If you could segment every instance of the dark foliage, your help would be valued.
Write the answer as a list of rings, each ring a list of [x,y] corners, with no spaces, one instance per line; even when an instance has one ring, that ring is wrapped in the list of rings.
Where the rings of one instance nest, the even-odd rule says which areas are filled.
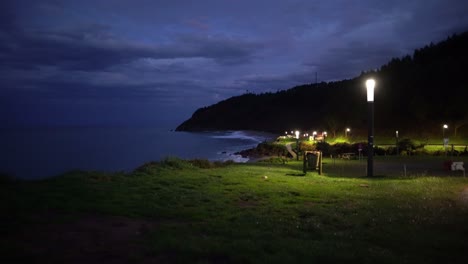
[[[241,130],[245,129],[278,132],[293,128],[304,130],[312,128],[327,130],[333,134],[348,125],[365,131],[366,123],[366,99],[364,83],[367,78],[372,77],[376,79],[375,128],[381,132],[407,129],[422,133],[432,132],[437,133],[441,123],[449,122],[454,129],[455,137],[459,129],[468,124],[468,112],[466,108],[468,76],[465,71],[468,67],[468,32],[459,35],[455,35],[436,45],[432,44],[414,51],[413,55],[393,59],[376,71],[363,72],[360,76],[353,79],[327,83],[307,84],[274,93],[254,94],[250,93],[230,98],[213,105],[198,109],[192,117],[177,127],[177,131],[222,130]],[[430,131],[430,127],[434,127],[434,131]]]
[[[259,144],[258,144],[256,148],[254,148],[246,150],[241,151],[235,154],[241,155],[244,157],[252,157],[273,156],[287,156],[288,152],[284,146],[282,145],[277,144],[269,142],[263,142]]]
[[[224,167],[234,164],[234,161],[230,160],[224,161],[225,162],[219,161],[210,162],[209,160],[205,159],[193,159],[188,161],[192,166],[197,167],[203,169],[217,168]]]
[[[322,152],[323,154],[324,155],[329,156],[331,154],[332,146],[329,144],[325,142],[319,142],[316,144],[316,148],[317,150]]]

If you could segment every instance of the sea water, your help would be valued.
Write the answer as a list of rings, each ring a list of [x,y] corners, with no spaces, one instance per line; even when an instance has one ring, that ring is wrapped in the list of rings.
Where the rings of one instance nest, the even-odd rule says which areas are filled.
[[[162,128],[136,127],[51,127],[46,128],[1,129],[0,134],[0,173],[20,178],[31,179],[36,179],[55,176],[70,170],[106,171],[110,172],[121,171],[130,171],[147,162],[160,160],[166,157],[177,157],[185,159],[200,158],[219,161],[232,160],[236,162],[245,162],[249,159],[234,154],[239,151],[254,147],[260,142],[273,139],[274,135],[266,133],[247,131],[227,131],[196,133],[176,132]]]

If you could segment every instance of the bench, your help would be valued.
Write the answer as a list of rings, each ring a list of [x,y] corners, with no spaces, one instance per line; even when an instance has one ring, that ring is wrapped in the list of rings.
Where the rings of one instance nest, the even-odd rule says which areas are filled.
[[[341,156],[342,159],[347,159],[349,160],[354,158],[355,157],[355,153],[343,153]]]
[[[463,171],[463,175],[465,178],[465,170],[463,164],[464,166],[464,162],[452,162],[451,166],[451,170],[454,171]]]

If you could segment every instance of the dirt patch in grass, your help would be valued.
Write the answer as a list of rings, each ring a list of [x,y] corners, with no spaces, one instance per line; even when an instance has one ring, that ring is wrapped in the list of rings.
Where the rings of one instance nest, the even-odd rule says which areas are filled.
[[[91,263],[128,263],[132,262],[141,263],[156,263],[161,262],[158,257],[149,255],[143,243],[145,234],[159,227],[156,222],[117,216],[87,215],[70,218],[56,213],[50,212],[34,216],[34,223],[16,232],[11,232],[5,238],[11,250],[7,252],[9,263]]]

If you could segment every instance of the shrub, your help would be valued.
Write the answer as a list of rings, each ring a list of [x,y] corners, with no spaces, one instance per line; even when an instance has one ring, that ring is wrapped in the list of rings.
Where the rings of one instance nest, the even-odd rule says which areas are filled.
[[[396,155],[397,153],[397,148],[393,146],[389,146],[391,147],[387,147],[385,151],[385,154],[388,155]]]
[[[197,167],[203,169],[218,168],[225,167],[229,165],[231,165],[235,163],[233,160],[219,161],[210,162],[209,160],[205,159],[193,159],[188,161],[192,166]]]
[[[271,158],[260,160],[258,161],[262,163],[281,164],[285,164],[287,161],[286,159],[278,157],[271,157]]]
[[[327,156],[331,154],[331,149],[332,149],[330,145],[326,142],[318,142],[316,145],[316,150],[321,151],[322,151],[323,155],[327,155]]]
[[[338,144],[331,145],[330,152],[331,155],[336,155],[344,153],[348,153],[355,152],[352,145],[348,143],[336,143]]]
[[[407,138],[400,140],[398,143],[398,145],[400,153],[405,154],[405,153],[408,155],[421,154],[425,153],[423,149],[424,149],[425,144],[420,142],[414,141],[408,138]]]
[[[160,162],[152,161],[150,162],[148,162],[138,167],[133,171],[135,172],[142,173],[146,173],[145,174],[153,172],[156,168],[160,166]]]
[[[190,163],[188,161],[175,157],[165,157],[167,158],[163,159],[160,163],[162,167],[164,167],[176,169],[182,169],[192,167]]]
[[[312,143],[310,143],[306,141],[301,141],[299,145],[300,150],[307,151],[312,151],[316,150],[316,145]]]
[[[222,162],[224,161],[214,161],[213,163],[213,167],[217,168],[224,167],[231,165],[235,163],[233,160],[225,160],[227,161]]]
[[[189,160],[189,163],[194,166],[200,168],[204,169],[208,169],[213,167],[213,164],[209,161],[206,159],[191,159],[193,160]]]
[[[259,144],[258,144],[256,148],[249,150],[245,151],[241,151],[239,154],[247,156],[282,156],[287,155],[287,151],[285,146],[283,145],[267,142],[263,142]]]
[[[374,146],[374,155],[384,156],[386,153],[385,149],[377,146]]]

